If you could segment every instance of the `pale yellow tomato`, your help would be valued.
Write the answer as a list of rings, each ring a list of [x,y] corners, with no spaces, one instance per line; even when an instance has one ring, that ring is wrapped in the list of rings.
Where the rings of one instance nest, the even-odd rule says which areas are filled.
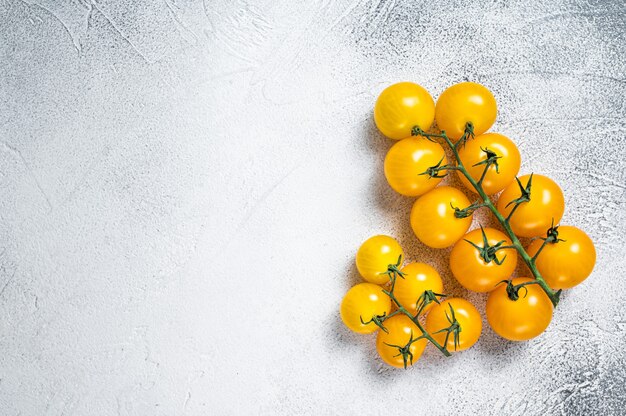
[[[428,130],[432,124],[434,118],[435,108],[434,101],[428,92],[422,86],[409,82],[401,82],[388,87],[381,93],[376,102],[374,112],[374,120],[380,132],[389,138],[397,140],[406,138],[411,136],[411,131],[414,126],[418,126],[421,130]]]
[[[375,317],[380,317],[388,315],[391,309],[391,300],[384,292],[381,286],[369,283],[362,283],[356,285],[349,290],[344,297],[341,303],[340,312],[341,318],[345,325],[351,330],[358,333],[371,333],[380,328],[370,320]]]
[[[403,258],[403,252],[401,247],[397,241],[391,237],[384,235],[377,235],[366,240],[360,247],[356,256],[356,265],[359,272],[366,281],[377,284],[384,284],[388,282],[390,277],[387,273],[390,269],[389,265],[395,265]]]

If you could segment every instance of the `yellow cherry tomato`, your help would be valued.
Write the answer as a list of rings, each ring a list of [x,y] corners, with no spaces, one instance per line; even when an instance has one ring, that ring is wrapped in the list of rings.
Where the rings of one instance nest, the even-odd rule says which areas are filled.
[[[435,293],[442,293],[443,289],[443,284],[440,276],[436,269],[429,265],[422,263],[410,263],[401,269],[405,278],[397,278],[394,288],[394,295],[403,306],[410,312],[414,314],[417,312],[417,302],[419,298],[425,291],[429,290]],[[424,308],[424,312],[433,306],[433,302]]]
[[[517,264],[517,253],[515,249],[507,249],[493,250],[499,245],[508,247],[512,243],[504,233],[492,228],[485,228],[483,237],[483,230],[479,229],[474,230],[465,235],[463,239],[458,241],[453,248],[450,255],[450,264],[451,272],[460,284],[470,290],[477,292],[488,292],[494,290],[498,283],[509,278],[513,273]]]
[[[427,169],[436,165],[441,162],[441,165],[445,165],[447,161],[444,150],[440,144],[428,140],[424,138],[411,137],[402,140],[394,144],[387,153],[384,164],[384,172],[390,186],[397,192],[406,196],[419,196],[435,187],[442,179],[423,174]]]
[[[384,284],[388,282],[390,277],[387,273],[392,265],[396,266],[403,256],[402,249],[397,241],[391,237],[384,235],[377,235],[366,240],[359,248],[356,257],[356,266],[361,276],[368,282],[378,284]]]
[[[371,322],[372,318],[385,316],[388,315],[391,309],[391,300],[384,292],[381,286],[369,283],[362,283],[354,286],[348,291],[341,302],[340,313],[343,323],[352,331],[365,334],[375,332],[379,327],[373,322]]]
[[[410,218],[411,227],[418,239],[427,246],[435,248],[443,248],[451,246],[465,234],[471,224],[472,216],[457,218],[453,207],[461,209],[468,207],[470,203],[466,196],[458,189],[448,186],[440,186],[428,192],[415,201],[411,211]]]
[[[475,135],[479,135],[485,132],[492,126],[495,121],[497,113],[496,101],[490,90],[479,84],[471,82],[463,82],[454,85],[445,90],[441,95],[437,101],[435,111],[435,117],[437,124],[440,129],[445,131],[450,138],[457,140],[462,136],[465,130],[466,123],[470,122],[473,123],[474,131]]]
[[[569,289],[581,283],[590,275],[594,267],[596,259],[596,251],[592,240],[581,230],[572,226],[558,226],[558,242],[548,242],[541,251],[536,260],[536,266],[541,275],[552,289]],[[543,244],[543,240],[537,239],[530,244],[527,251],[530,256],[534,256]]]
[[[428,91],[419,85],[409,82],[400,82],[387,87],[379,96],[376,102],[374,112],[374,119],[377,126],[381,133],[389,138],[397,140],[406,138],[411,136],[411,131],[414,126],[418,126],[423,130],[428,130],[433,122],[435,110],[434,102]]]
[[[459,150],[460,159],[472,178],[478,183],[485,169],[485,163],[489,156],[493,156],[498,165],[490,164],[482,182],[482,187],[487,194],[494,194],[499,192],[514,181],[519,171],[521,163],[520,153],[516,145],[509,139],[505,136],[495,133],[485,133],[474,138],[466,142]],[[476,192],[474,188],[463,174],[459,171],[457,171],[458,176],[465,187],[473,192]]]
[[[517,236],[532,237],[544,235],[553,223],[557,224],[561,219],[564,212],[564,197],[561,188],[553,181],[547,177],[533,173],[530,194],[530,201],[521,203],[512,215],[510,221],[511,228]],[[514,182],[507,187],[501,194],[497,203],[497,209],[503,216],[507,217],[515,205],[513,201],[522,196],[522,192],[518,183]],[[519,178],[522,187],[526,188],[531,175],[525,175]]]
[[[471,302],[461,298],[449,298],[434,306],[428,314],[426,320],[426,330],[440,345],[447,347],[448,351],[459,351],[467,349],[474,345],[478,340],[482,331],[482,320],[480,314]],[[455,337],[452,331],[448,337],[447,344],[443,345],[446,339],[446,332],[438,332],[451,326],[454,317],[460,327],[455,346]],[[454,313],[452,315],[451,306]]]
[[[548,297],[539,285],[531,284],[519,288],[517,300],[512,300],[507,293],[506,285],[502,284],[489,294],[486,306],[487,319],[492,329],[503,338],[514,341],[522,341],[531,339],[541,334],[550,324],[553,312],[553,305]],[[513,286],[532,280],[528,278],[517,278],[512,280]]]
[[[423,339],[415,341],[410,344],[409,348],[405,348],[409,341],[422,335],[422,333],[416,325],[406,315],[400,314],[387,319],[383,324],[387,331],[379,331],[376,342],[377,351],[384,362],[393,367],[402,368],[413,365],[420,357],[426,345],[427,341]],[[404,347],[404,355],[402,350]]]

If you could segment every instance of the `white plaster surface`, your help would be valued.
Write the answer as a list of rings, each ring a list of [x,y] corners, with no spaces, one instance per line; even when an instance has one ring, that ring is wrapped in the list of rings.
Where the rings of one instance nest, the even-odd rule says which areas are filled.
[[[626,22],[623,1],[576,0],[388,1],[224,1],[0,0],[0,415],[324,415],[369,414],[623,415],[626,377],[626,248],[626,155],[625,136]],[[373,337],[352,335],[340,323],[337,306],[346,290],[358,280],[352,260],[359,243],[376,232],[398,236],[410,259],[436,264],[444,275],[447,292],[469,297],[484,311],[484,296],[469,294],[454,283],[446,265],[447,251],[428,250],[414,239],[407,224],[411,200],[392,193],[382,176],[382,159],[391,142],[377,134],[372,121],[373,101],[385,85],[402,80],[418,81],[436,97],[448,86],[468,78],[492,88],[501,109],[494,130],[514,138],[523,153],[522,173],[537,172],[553,177],[565,191],[567,208],[563,222],[584,228],[596,242],[599,264],[587,282],[564,295],[549,331],[527,343],[502,342],[486,325],[480,342],[471,350],[446,359],[430,347],[413,369],[401,371],[382,366],[375,355]]]

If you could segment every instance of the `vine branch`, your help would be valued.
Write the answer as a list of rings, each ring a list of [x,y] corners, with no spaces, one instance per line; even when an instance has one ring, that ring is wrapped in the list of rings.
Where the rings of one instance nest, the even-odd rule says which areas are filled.
[[[443,139],[451,150],[457,163],[453,168],[461,173],[469,182],[476,191],[482,201],[478,203],[481,207],[487,207],[499,222],[512,243],[508,248],[514,248],[532,273],[534,282],[539,285],[547,295],[554,306],[558,305],[561,291],[553,291],[543,278],[535,265],[535,259],[545,244],[556,241],[558,234],[554,226],[548,230],[548,236],[544,240],[544,244],[535,256],[531,258],[524,248],[512,229],[509,221],[513,214],[520,205],[530,201],[530,192],[532,184],[532,173],[525,187],[516,177],[516,179],[522,195],[508,204],[515,204],[506,218],[498,211],[495,205],[483,189],[482,183],[488,169],[493,165],[498,170],[497,162],[498,158],[496,154],[488,149],[483,149],[487,157],[481,164],[486,165],[479,181],[474,179],[463,164],[459,155],[459,148],[464,145],[466,141],[474,137],[473,124],[467,123],[463,136],[455,143],[446,135],[445,131],[435,134],[427,133],[416,126],[412,129],[412,136],[421,136],[431,140],[438,138]],[[447,169],[447,166],[436,166],[438,175],[440,170]]]

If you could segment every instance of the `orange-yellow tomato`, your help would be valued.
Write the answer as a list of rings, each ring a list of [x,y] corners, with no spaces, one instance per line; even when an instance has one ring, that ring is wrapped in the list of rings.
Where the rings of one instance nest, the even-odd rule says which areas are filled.
[[[510,277],[514,271],[517,264],[517,254],[515,249],[501,249],[494,252],[485,249],[482,230],[476,229],[465,235],[463,239],[456,243],[450,254],[450,266],[452,273],[462,286],[476,292],[488,292],[495,289],[498,283]],[[495,246],[502,241],[502,246],[508,246],[512,243],[504,233],[492,228],[485,228],[484,232],[488,242],[487,246]],[[471,242],[483,250],[477,249]]]
[[[446,332],[438,332],[451,326],[452,314],[450,307],[452,307],[456,320],[460,326],[460,330],[456,347],[456,351],[464,350],[469,348],[477,342],[482,332],[482,320],[480,314],[471,302],[461,298],[449,298],[434,306],[428,314],[426,321],[426,330],[441,346],[446,346],[449,351],[455,351],[455,345],[454,334],[450,333],[446,345],[444,345],[446,337]]]
[[[461,209],[468,207],[470,203],[466,196],[458,189],[448,186],[440,186],[428,192],[415,201],[411,211],[410,218],[411,227],[418,239],[427,246],[435,248],[442,248],[449,247],[457,241],[467,232],[472,220],[471,215],[465,218],[456,218],[454,207]]]
[[[405,363],[400,348],[405,347],[410,340],[417,338],[422,335],[421,330],[405,315],[402,314],[391,317],[383,323],[388,332],[380,331],[377,336],[376,345],[377,351],[384,362],[391,366],[401,368],[405,367]],[[426,339],[421,339],[412,343],[407,350],[407,358],[406,367],[411,366],[419,359],[427,343]]]
[[[388,315],[391,309],[391,302],[389,297],[384,293],[382,287],[371,283],[362,283],[354,286],[348,291],[341,302],[340,313],[343,323],[352,331],[365,334],[375,332],[379,327],[374,323],[369,321],[374,317]]]
[[[517,301],[510,299],[506,290],[506,285],[502,284],[489,294],[486,306],[487,319],[492,329],[503,338],[514,341],[522,341],[531,339],[541,334],[550,324],[553,312],[553,305],[548,297],[539,285],[535,284],[527,285],[519,289]],[[513,286],[531,280],[527,278],[517,278],[512,280]]]
[[[542,175],[533,174],[530,195],[530,201],[521,203],[510,218],[510,226],[516,235],[524,237],[532,237],[544,235],[553,223],[558,224],[564,212],[564,197],[561,188],[552,180]],[[497,209],[503,216],[507,217],[515,205],[514,201],[522,195],[518,182],[513,182],[501,194],[497,203]],[[531,175],[525,175],[518,179],[525,188]]]
[[[403,306],[409,311],[415,314],[417,310],[417,302],[419,298],[425,291],[429,290],[435,293],[442,293],[443,289],[443,284],[440,276],[436,269],[429,265],[422,263],[410,263],[400,270],[404,273],[404,278],[397,278],[394,289],[394,295]],[[423,308],[425,312],[432,307],[432,303]]]
[[[590,275],[594,267],[596,259],[596,251],[592,240],[581,230],[572,226],[559,226],[558,231],[558,239],[563,241],[551,242],[546,244],[536,259],[536,266],[541,275],[552,289],[569,289],[581,283]],[[537,239],[530,244],[527,251],[530,256],[534,256],[543,244],[543,240]]]
[[[384,172],[390,186],[397,192],[406,196],[419,196],[435,187],[442,179],[423,174],[427,169],[436,165],[440,162],[444,166],[447,162],[445,153],[441,145],[423,138],[411,137],[402,140],[394,144],[387,153],[384,164]]]
[[[434,102],[428,91],[419,85],[409,82],[401,82],[392,85],[383,90],[376,102],[374,110],[374,119],[377,126],[381,133],[389,138],[397,140],[406,138],[411,136],[411,131],[414,126],[418,126],[423,130],[428,130],[433,122],[435,110]]]
[[[478,183],[485,169],[485,162],[488,157],[488,151],[497,155],[497,165],[491,164],[482,182],[482,187],[487,194],[494,194],[499,192],[514,181],[519,171],[521,163],[520,153],[516,145],[507,137],[497,133],[485,133],[474,138],[466,142],[459,150],[460,159],[472,178]],[[458,176],[465,187],[473,192],[476,192],[474,188],[463,174],[459,171],[457,171]]]
[[[495,99],[490,90],[479,84],[471,82],[464,82],[450,86],[444,91],[437,101],[435,111],[435,117],[437,124],[440,129],[445,131],[450,138],[457,140],[462,136],[465,130],[466,123],[470,122],[473,123],[475,135],[479,135],[485,132],[492,126],[495,121],[497,113],[497,108]]]

